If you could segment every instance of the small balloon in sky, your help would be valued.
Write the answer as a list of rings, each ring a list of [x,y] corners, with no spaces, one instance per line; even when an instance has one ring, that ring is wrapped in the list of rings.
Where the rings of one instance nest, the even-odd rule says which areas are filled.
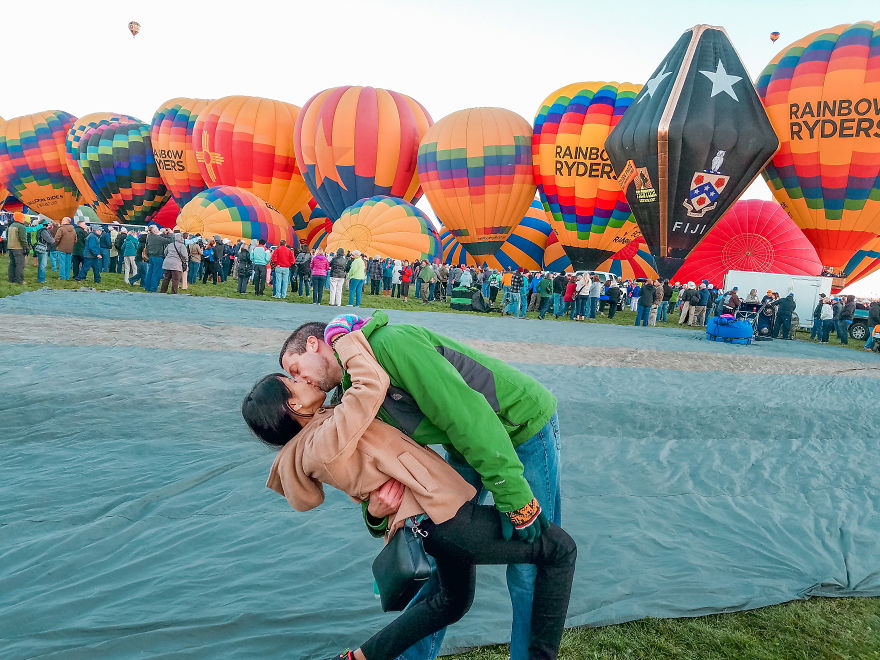
[[[137,36],[141,29],[140,23],[136,21],[130,21],[128,24],[128,28],[133,38]]]
[[[771,42],[775,43],[779,38],[780,36],[780,32],[776,31],[774,31],[770,33],[770,38]]]

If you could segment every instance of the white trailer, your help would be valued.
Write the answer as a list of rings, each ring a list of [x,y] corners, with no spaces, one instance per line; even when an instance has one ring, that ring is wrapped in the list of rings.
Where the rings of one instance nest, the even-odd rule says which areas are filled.
[[[738,296],[744,300],[751,289],[757,289],[759,301],[769,290],[779,293],[780,297],[784,297],[793,292],[796,304],[795,312],[798,316],[800,328],[812,328],[813,312],[818,302],[820,293],[830,296],[833,277],[805,276],[730,270],[725,277],[724,286],[724,292],[730,291],[734,286],[738,287]]]

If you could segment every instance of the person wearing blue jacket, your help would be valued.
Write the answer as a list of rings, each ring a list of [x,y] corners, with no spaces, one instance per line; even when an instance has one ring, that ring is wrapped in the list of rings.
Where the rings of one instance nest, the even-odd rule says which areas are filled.
[[[124,281],[126,284],[130,284],[132,279],[138,272],[136,257],[138,249],[138,239],[135,234],[127,231],[124,227],[121,231],[124,236],[120,252],[122,256]]]
[[[710,293],[705,282],[700,284],[698,291],[698,302],[693,312],[694,323],[699,326],[702,326],[706,324],[706,312],[710,297]]]
[[[83,258],[83,263],[79,273],[75,280],[81,281],[85,279],[89,270],[92,269],[95,283],[101,283],[101,264],[103,257],[100,239],[103,233],[101,226],[97,226],[86,236]]]

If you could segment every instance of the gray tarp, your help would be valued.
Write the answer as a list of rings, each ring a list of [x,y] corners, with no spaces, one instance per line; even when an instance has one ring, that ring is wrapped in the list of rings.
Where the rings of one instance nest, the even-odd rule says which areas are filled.
[[[225,299],[116,293],[36,292],[0,300],[0,628],[3,658],[162,658],[319,657],[359,643],[393,615],[382,615],[373,594],[369,565],[380,545],[362,530],[358,508],[334,491],[317,511],[299,514],[263,485],[274,454],[248,435],[238,412],[242,396],[257,378],[276,369],[279,340],[301,321],[331,318],[332,308]],[[880,451],[877,435],[880,364],[875,355],[795,342],[774,342],[747,347],[715,344],[692,332],[445,314],[391,312],[392,321],[424,324],[514,361],[557,394],[563,438],[563,524],[580,545],[569,625],[609,624],[647,616],[687,616],[752,608],[813,595],[880,596]],[[501,568],[482,568],[473,610],[448,633],[446,650],[508,640],[509,604]]]

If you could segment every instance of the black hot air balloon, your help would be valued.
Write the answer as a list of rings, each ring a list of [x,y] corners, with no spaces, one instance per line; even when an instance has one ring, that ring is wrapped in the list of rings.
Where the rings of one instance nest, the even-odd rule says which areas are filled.
[[[640,228],[663,277],[672,276],[700,240],[749,185],[777,150],[779,143],[748,74],[723,29],[700,24],[685,32],[661,63],[604,144]]]

